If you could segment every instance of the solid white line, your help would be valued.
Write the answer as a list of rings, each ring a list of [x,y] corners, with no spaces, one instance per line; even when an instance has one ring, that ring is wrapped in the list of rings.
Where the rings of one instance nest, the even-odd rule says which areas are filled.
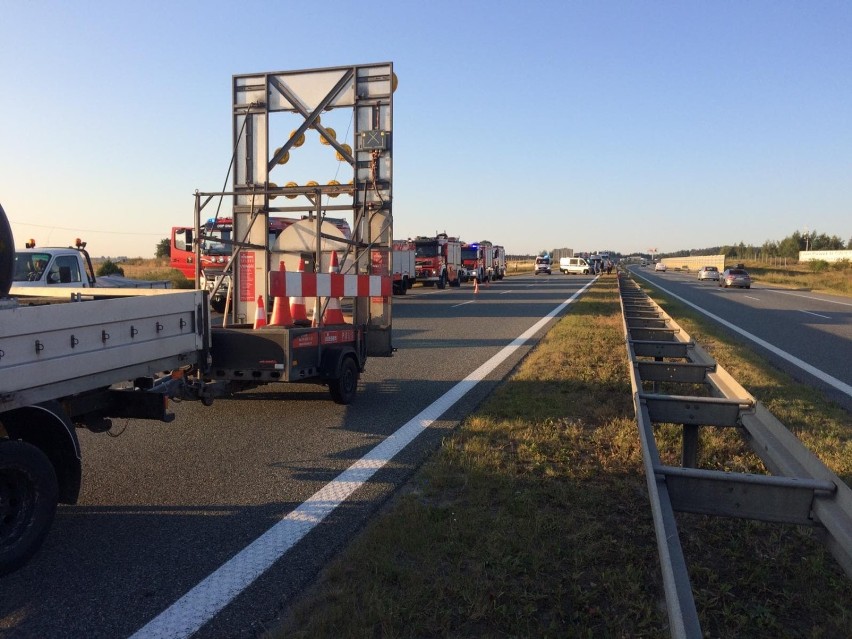
[[[811,374],[827,384],[852,397],[852,386],[827,374],[808,363],[788,353],[758,337],[744,330],[722,318],[711,313],[693,303],[654,283],[661,290],[696,310],[760,345],[778,356]]]
[[[744,297],[757,301],[760,301],[760,298],[752,297],[754,296],[744,295]]]
[[[549,321],[580,296],[595,280],[592,280],[545,316],[420,413],[392,434],[249,545],[203,580],[167,609],[135,633],[131,639],[165,638],[176,639],[189,637],[209,621],[316,526],[412,441],[527,341]]]
[[[451,308],[453,308],[473,303],[476,300],[470,300],[454,305],[452,305]]]
[[[801,310],[800,311],[804,313],[822,318],[829,319],[831,319],[831,317],[808,311],[799,309]]]

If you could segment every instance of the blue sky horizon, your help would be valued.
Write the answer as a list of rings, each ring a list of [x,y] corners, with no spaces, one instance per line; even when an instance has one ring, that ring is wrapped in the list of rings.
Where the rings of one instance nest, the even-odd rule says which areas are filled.
[[[400,84],[394,96],[394,235],[401,238],[444,231],[468,241],[491,240],[516,255],[565,246],[579,251],[662,252],[744,243],[758,245],[806,230],[852,238],[852,2],[628,2],[516,1],[359,4],[337,0],[311,5],[250,0],[237,6],[227,2],[63,3],[51,0],[37,3],[5,2],[0,30],[0,113],[0,202],[9,217],[18,244],[33,236],[41,245],[65,245],[82,235],[94,254],[150,257],[172,226],[192,224],[193,191],[216,191],[223,186],[231,152],[230,82],[235,74],[392,61]]]

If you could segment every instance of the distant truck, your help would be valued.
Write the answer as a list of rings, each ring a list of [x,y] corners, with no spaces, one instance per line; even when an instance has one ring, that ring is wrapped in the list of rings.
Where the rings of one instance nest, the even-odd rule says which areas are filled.
[[[393,293],[397,295],[405,295],[408,289],[412,287],[416,278],[415,249],[407,240],[394,240],[392,248],[392,281]]]
[[[461,283],[461,242],[455,237],[451,237],[444,233],[432,237],[428,236],[418,236],[412,242],[415,248],[416,280],[426,286],[436,285],[440,290],[449,285],[457,288]]]
[[[34,242],[28,241],[25,248],[15,252],[12,285],[16,287],[84,288],[170,288],[171,284],[168,280],[158,281],[136,280],[115,275],[96,277],[89,253],[85,249],[86,243],[77,238],[74,247],[36,247]]]
[[[492,278],[496,280],[502,280],[505,276],[507,268],[505,248],[499,245],[493,245],[493,259]]]

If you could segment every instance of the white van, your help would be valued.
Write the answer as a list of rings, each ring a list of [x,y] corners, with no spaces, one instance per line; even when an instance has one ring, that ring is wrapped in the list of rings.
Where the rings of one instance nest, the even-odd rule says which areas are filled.
[[[537,275],[540,273],[545,273],[549,275],[551,274],[551,258],[548,256],[540,256],[536,258],[535,265],[534,274]]]
[[[564,257],[560,259],[559,269],[562,274],[588,274],[591,272],[591,268],[584,258],[576,257]]]

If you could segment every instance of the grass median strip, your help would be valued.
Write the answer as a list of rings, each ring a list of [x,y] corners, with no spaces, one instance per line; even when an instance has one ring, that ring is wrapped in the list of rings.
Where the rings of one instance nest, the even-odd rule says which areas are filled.
[[[289,616],[268,637],[549,637],[666,637],[668,633],[657,557],[631,397],[615,276],[601,278],[566,314],[517,368],[512,377],[470,416],[384,510],[320,577],[312,589],[290,607]],[[851,636],[852,628],[847,609],[852,593],[848,580],[807,531],[742,521],[681,516],[682,529],[703,627],[713,636]],[[702,440],[703,451],[713,463],[748,468],[754,463],[740,442],[723,433]]]

